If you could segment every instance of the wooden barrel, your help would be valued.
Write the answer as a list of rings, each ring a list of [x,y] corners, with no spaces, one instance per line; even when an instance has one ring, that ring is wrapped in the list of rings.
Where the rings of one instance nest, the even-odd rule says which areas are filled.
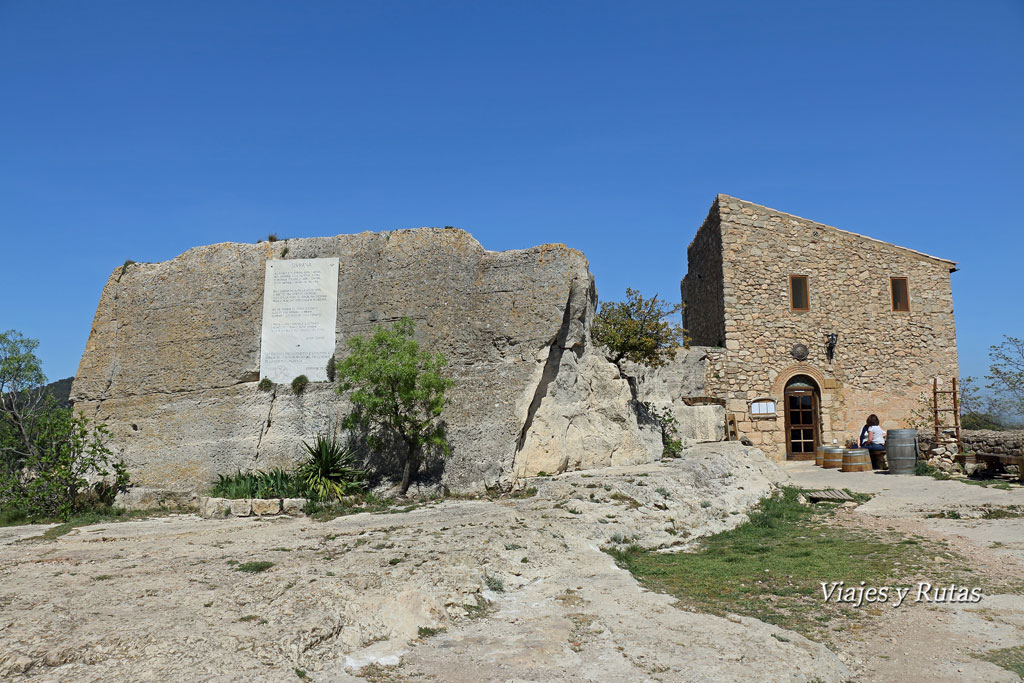
[[[917,457],[917,431],[913,429],[892,429],[887,431],[886,440],[886,447],[889,472],[893,474],[914,474]]]
[[[869,451],[866,449],[848,449],[843,453],[842,472],[853,472],[872,471],[872,466]]]
[[[837,447],[825,447],[822,466],[827,469],[837,469],[842,467],[844,449]]]
[[[819,446],[816,451],[815,462],[815,466],[823,466],[825,446]]]

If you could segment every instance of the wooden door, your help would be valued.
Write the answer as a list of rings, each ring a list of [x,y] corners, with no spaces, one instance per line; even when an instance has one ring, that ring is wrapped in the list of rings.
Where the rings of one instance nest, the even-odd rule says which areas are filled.
[[[818,406],[818,398],[816,392],[810,389],[787,389],[785,397],[785,416],[787,440],[787,455],[789,459],[813,459],[818,443],[818,430],[817,426]]]

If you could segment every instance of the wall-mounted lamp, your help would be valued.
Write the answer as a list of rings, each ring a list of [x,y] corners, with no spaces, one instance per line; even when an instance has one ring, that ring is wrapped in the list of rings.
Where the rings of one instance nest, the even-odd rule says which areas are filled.
[[[838,341],[838,333],[827,333],[826,350],[826,354],[829,364],[832,363],[836,346]]]

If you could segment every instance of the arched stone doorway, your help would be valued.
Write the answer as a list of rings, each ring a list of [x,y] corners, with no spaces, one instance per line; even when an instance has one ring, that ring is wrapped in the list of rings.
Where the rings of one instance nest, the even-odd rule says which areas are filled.
[[[814,460],[816,448],[821,441],[820,416],[820,387],[809,375],[795,375],[787,381],[784,391],[784,400],[787,460]]]

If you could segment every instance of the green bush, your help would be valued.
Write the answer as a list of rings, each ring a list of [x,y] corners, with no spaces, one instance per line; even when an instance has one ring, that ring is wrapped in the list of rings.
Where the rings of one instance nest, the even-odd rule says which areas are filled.
[[[258,384],[258,389],[261,391],[272,391],[274,384],[268,377],[263,377]]]
[[[91,423],[88,419],[64,409],[53,408],[43,420],[46,424],[38,434],[40,440],[30,452],[21,458],[6,454],[0,467],[0,509],[21,511],[29,518],[59,519],[68,520],[72,514],[96,507],[110,507],[117,493],[127,489],[129,478],[125,464],[111,459],[112,452],[104,445],[109,434],[104,425]]]
[[[276,468],[267,472],[260,471],[245,473],[239,471],[230,476],[218,475],[218,481],[211,487],[210,496],[233,499],[254,498],[262,499],[307,497],[307,491],[304,481],[296,475]]]
[[[292,380],[291,385],[292,389],[295,394],[302,394],[309,383],[308,377],[304,374],[298,376]]]
[[[649,403],[643,404],[650,414],[657,422],[661,428],[663,447],[662,458],[676,458],[680,457],[683,447],[682,440],[678,438],[678,422],[669,408],[664,408],[659,410]]]
[[[304,484],[310,498],[322,500],[337,498],[357,492],[364,488],[365,472],[358,467],[359,461],[357,454],[350,446],[339,443],[335,437],[318,434],[312,444],[302,442],[310,458],[298,467],[297,474]]]
[[[106,447],[108,433],[104,425],[92,423],[86,418],[60,406],[45,388],[46,379],[34,353],[39,341],[26,338],[14,330],[0,333],[0,507],[6,515],[23,515],[27,518],[67,519],[74,513],[94,507],[108,507],[117,493],[127,488],[128,475],[124,463],[112,461],[112,452]]]
[[[336,359],[333,354],[328,360],[326,366],[326,374],[329,382],[334,382],[336,378],[337,367],[337,363]]]

